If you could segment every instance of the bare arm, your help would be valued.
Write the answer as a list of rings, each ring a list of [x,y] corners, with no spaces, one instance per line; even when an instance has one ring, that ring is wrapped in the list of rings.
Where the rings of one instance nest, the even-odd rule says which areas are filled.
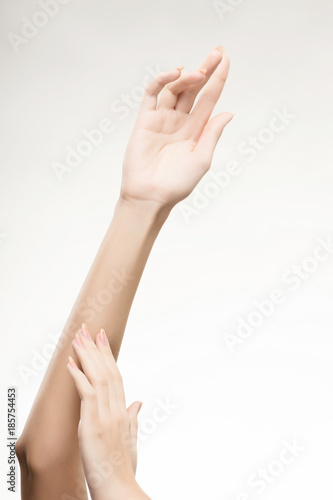
[[[167,214],[163,214],[152,206],[140,212],[128,206],[126,202],[118,201],[112,221],[72,310],[60,339],[56,350],[47,370],[28,419],[22,437],[29,462],[29,467],[42,478],[47,470],[57,471],[62,464],[75,463],[79,464],[77,436],[77,425],[79,418],[79,403],[76,390],[64,369],[69,355],[73,355],[72,348],[72,341],[85,319],[91,332],[97,333],[101,325],[105,325],[114,352],[118,355],[128,315],[135,292],[151,248]],[[42,489],[41,499],[47,487],[47,499],[60,498],[64,492],[69,493],[75,491],[79,485],[84,486],[82,473],[75,473],[66,467],[59,474],[62,480],[48,481]],[[39,493],[40,481],[29,481],[29,490],[27,498],[39,498],[34,489],[36,485]]]
[[[115,357],[118,355],[129,311],[141,276],[153,244],[172,207],[191,192],[210,166],[214,150],[223,129],[233,116],[229,113],[223,113],[210,120],[210,116],[221,93],[228,73],[229,59],[218,50],[213,50],[204,63],[205,71],[197,71],[181,75],[181,71],[177,69],[159,75],[148,87],[125,155],[121,191],[112,221],[71,312],[32,408],[23,433],[18,443],[17,450],[21,465],[22,485],[22,498],[65,499],[64,493],[80,499],[86,498],[82,467],[80,460],[77,435],[77,426],[79,419],[79,400],[74,385],[63,368],[72,352],[72,341],[82,322],[86,322],[93,336],[104,326]],[[204,87],[199,100],[190,114],[196,95]]]

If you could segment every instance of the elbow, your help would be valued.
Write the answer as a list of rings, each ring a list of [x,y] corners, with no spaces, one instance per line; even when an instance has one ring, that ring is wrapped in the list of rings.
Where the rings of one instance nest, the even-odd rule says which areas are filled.
[[[26,446],[26,442],[24,436],[20,436],[16,442],[15,447],[15,453],[21,469],[27,471],[28,469],[27,459]]]
[[[17,458],[20,465],[21,470],[27,472],[30,474],[39,476],[40,474],[44,475],[50,471],[63,470],[65,464],[69,462],[67,460],[73,460],[73,456],[67,457],[64,453],[64,449],[59,441],[57,442],[50,436],[44,440],[29,438],[29,433],[24,432],[17,440],[15,449]]]

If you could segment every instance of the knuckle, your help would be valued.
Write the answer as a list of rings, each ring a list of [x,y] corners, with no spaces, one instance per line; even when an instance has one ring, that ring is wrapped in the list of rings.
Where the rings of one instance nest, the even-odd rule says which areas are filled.
[[[92,380],[93,384],[93,385],[100,386],[108,386],[108,380],[106,375],[101,375],[103,374],[94,376]]]
[[[108,409],[107,411],[103,411],[103,412],[99,417],[99,422],[97,426],[97,428],[101,434],[102,431],[108,434],[110,429],[110,425],[112,417],[111,413]]]
[[[122,427],[123,421],[122,416],[118,413],[114,413],[112,420],[113,424],[113,426],[116,426],[116,428]]]
[[[196,90],[194,88],[190,88],[186,90],[186,94],[193,99],[194,97],[194,100],[197,94]]]
[[[152,95],[156,86],[156,78],[155,78],[146,85],[146,94],[148,95]]]
[[[156,75],[154,80],[158,85],[162,85],[164,84],[165,74],[166,73],[158,73],[160,74]]]
[[[147,95],[151,95],[153,87],[152,84],[152,82],[150,82],[146,85],[145,90],[145,94]]]
[[[93,341],[90,341],[86,342],[86,343],[85,347],[89,353],[89,355],[91,351],[93,351],[97,350],[96,346]]]
[[[107,437],[107,433],[106,429],[104,425],[99,425],[96,429],[96,436],[103,441]]]
[[[126,410],[122,411],[123,410],[119,410],[113,414],[113,421],[116,426],[121,427],[125,427],[129,425],[129,417]]]
[[[167,85],[166,87],[169,91],[169,92],[175,96],[178,96],[179,94],[178,90],[177,89],[174,85]]]

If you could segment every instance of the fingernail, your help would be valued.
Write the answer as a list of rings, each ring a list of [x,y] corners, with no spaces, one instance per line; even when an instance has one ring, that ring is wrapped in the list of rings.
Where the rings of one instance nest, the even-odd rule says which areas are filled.
[[[180,71],[182,71],[183,70],[185,66],[183,66],[175,68]]]
[[[87,325],[84,323],[82,323],[82,329],[80,331],[81,335],[87,339],[91,340],[91,338]]]
[[[223,49],[222,52],[223,56],[224,55],[226,54],[226,50]]]
[[[69,364],[72,368],[77,369],[78,369],[78,368],[75,362],[71,356],[68,357],[69,361]]]
[[[82,338],[80,334],[80,333],[81,332],[77,333],[74,340],[77,346],[82,347],[84,347],[84,344]]]
[[[106,336],[105,330],[103,329],[101,329],[99,335],[101,341],[104,345],[108,345],[108,340]]]
[[[198,71],[201,72],[204,76],[207,72],[207,69],[203,68]]]
[[[217,50],[221,52],[222,54],[222,45],[220,45],[216,47],[215,50]]]

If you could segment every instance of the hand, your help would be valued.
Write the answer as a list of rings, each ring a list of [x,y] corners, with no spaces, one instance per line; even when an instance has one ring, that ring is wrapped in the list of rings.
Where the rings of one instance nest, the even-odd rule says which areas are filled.
[[[222,113],[209,120],[223,89],[229,71],[229,58],[218,48],[212,51],[203,63],[201,70],[183,74],[179,68],[158,75],[147,87],[135,126],[125,153],[121,194],[122,199],[130,201],[153,201],[164,206],[173,206],[178,202],[187,197],[210,167],[215,148],[225,126],[234,116],[230,113]],[[192,112],[191,110],[197,95],[204,87]]]
[[[67,367],[74,381],[81,400],[81,415],[78,431],[80,450],[85,474],[91,495],[93,500],[116,499],[122,500],[148,498],[139,487],[135,479],[137,456],[136,452],[138,423],[137,416],[142,404],[137,401],[126,410],[124,390],[121,376],[113,356],[104,330],[100,331],[96,337],[96,345],[91,337],[85,324],[83,324],[72,344],[83,371],[79,369],[74,360],[70,357]]]

